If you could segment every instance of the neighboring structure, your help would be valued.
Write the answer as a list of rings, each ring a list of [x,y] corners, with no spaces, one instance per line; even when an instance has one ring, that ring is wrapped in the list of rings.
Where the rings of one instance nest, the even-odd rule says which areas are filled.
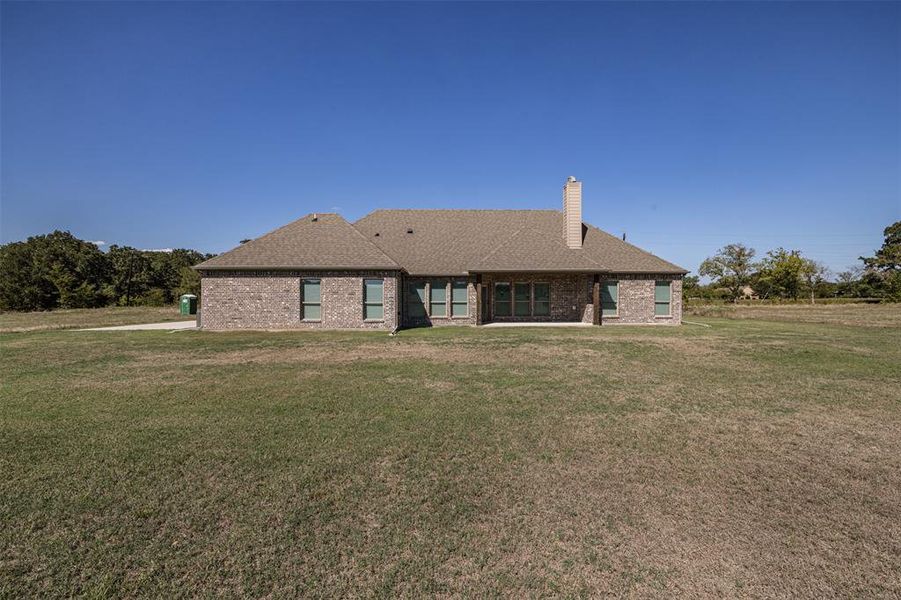
[[[748,300],[758,300],[759,296],[751,286],[745,286],[741,287],[741,298]]]
[[[361,328],[394,330],[400,327],[451,325],[477,325],[490,322],[537,321],[578,321],[596,324],[677,324],[681,323],[683,269],[581,221],[581,183],[570,176],[563,188],[564,210],[376,210],[352,225],[336,214],[312,214],[196,266],[202,277],[200,326],[207,329]]]

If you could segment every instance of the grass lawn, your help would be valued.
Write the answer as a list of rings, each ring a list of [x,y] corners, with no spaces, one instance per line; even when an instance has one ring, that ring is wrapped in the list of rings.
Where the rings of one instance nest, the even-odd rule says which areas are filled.
[[[441,329],[384,333],[41,332],[0,334],[0,596],[296,596],[548,595],[898,597],[901,582],[901,309],[885,327],[697,317],[711,328]]]
[[[191,320],[193,316],[186,317],[179,314],[178,305],[159,307],[111,307],[96,309],[63,309],[51,311],[23,312],[0,312],[0,333],[18,332],[97,327],[186,320]]]
[[[687,307],[684,316],[690,320],[694,316],[700,316],[737,319],[760,319],[780,321],[819,323],[830,323],[866,327],[876,327],[897,326],[901,315],[901,304],[831,304],[819,303],[814,305],[806,304],[738,304],[700,305]]]

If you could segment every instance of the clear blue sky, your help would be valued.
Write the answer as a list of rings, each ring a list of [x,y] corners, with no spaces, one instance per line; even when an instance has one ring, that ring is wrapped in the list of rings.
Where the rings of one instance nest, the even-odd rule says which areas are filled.
[[[0,238],[4,243],[60,228],[86,239],[146,248],[191,247],[218,253],[311,211],[336,211],[353,220],[378,207],[558,208],[563,180],[572,173],[584,181],[584,219],[690,269],[727,242],[744,241],[762,251],[779,245],[798,249],[838,270],[880,246],[882,228],[901,217],[901,7],[898,3],[366,4],[231,3],[2,3]]]

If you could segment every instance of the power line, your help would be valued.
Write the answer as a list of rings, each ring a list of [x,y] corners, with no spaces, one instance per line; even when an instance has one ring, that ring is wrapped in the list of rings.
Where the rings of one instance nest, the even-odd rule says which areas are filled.
[[[860,237],[873,238],[878,238],[882,237],[881,233],[869,233],[865,234],[861,233],[840,234],[832,233],[801,233],[785,232],[751,233],[746,232],[738,233],[721,232],[713,233],[698,233],[681,230],[677,232],[672,231],[666,232],[632,231],[626,231],[630,235],[656,235],[673,237],[674,236],[709,237],[734,237],[738,238],[743,237],[793,237],[838,238]]]

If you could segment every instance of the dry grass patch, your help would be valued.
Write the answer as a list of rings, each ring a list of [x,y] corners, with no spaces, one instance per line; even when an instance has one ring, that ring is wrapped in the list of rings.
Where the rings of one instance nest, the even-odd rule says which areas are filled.
[[[739,319],[752,319],[829,324],[863,327],[901,327],[901,303],[869,304],[849,304],[812,304],[771,305],[759,304],[700,305],[686,307],[685,314],[690,320],[693,316]]]
[[[901,355],[896,330],[748,320],[710,320],[714,328],[602,328],[579,330],[415,330],[397,335],[313,332],[208,334],[46,332],[0,336],[0,471],[0,596],[381,596],[501,596],[774,597],[895,596],[901,594]]]
[[[0,333],[24,332],[66,329],[100,327],[186,320],[191,320],[192,317],[181,316],[177,306],[166,306],[164,307],[109,307],[93,309],[65,309],[29,312],[0,311]]]

